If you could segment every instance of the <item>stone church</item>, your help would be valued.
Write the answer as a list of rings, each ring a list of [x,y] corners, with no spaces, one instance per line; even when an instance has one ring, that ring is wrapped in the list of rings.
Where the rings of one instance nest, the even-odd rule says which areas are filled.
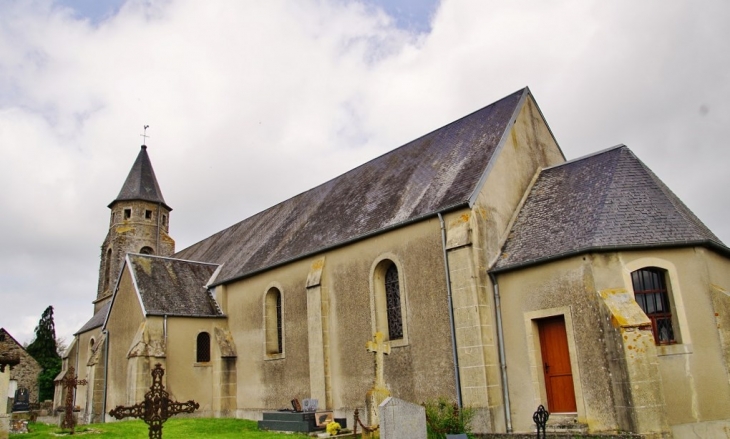
[[[292,398],[318,398],[320,406],[352,421],[374,379],[373,357],[364,346],[380,330],[392,348],[384,367],[385,381],[394,397],[418,403],[441,396],[476,409],[475,432],[532,432],[532,414],[541,403],[552,413],[552,420],[589,433],[633,432],[649,437],[725,437],[730,428],[730,250],[623,144],[567,162],[529,89],[525,88],[303,193],[277,204],[178,252],[169,231],[172,209],[163,196],[144,145],[118,195],[110,204],[109,232],[102,245],[98,288],[93,316],[78,332],[63,361],[90,382],[77,390],[76,401],[87,421],[104,421],[110,408],[139,401],[151,383],[150,370],[158,362],[166,368],[166,387],[174,399],[199,401],[201,416],[260,419],[262,411],[286,408]]]

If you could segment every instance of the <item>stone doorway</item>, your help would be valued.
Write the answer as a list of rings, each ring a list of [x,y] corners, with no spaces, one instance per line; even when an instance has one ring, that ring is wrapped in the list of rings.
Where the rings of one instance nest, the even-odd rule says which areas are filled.
[[[548,410],[552,413],[576,413],[576,402],[565,321],[564,317],[561,315],[537,320],[542,358],[542,364],[548,404]]]

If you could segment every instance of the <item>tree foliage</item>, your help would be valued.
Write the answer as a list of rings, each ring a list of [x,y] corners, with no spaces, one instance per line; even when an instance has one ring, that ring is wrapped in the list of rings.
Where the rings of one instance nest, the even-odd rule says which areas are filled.
[[[49,306],[43,313],[37,327],[35,329],[35,339],[27,346],[26,351],[39,363],[43,370],[39,377],[39,401],[53,399],[54,393],[54,380],[61,369],[62,361],[60,356],[57,351],[57,347],[55,329],[55,324],[53,318],[53,307]]]

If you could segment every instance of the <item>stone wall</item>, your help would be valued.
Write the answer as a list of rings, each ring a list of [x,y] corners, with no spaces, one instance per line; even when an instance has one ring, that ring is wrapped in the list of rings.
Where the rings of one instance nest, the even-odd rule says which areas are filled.
[[[10,380],[16,380],[18,383],[18,388],[25,387],[30,390],[30,401],[36,403],[38,402],[38,377],[42,370],[41,366],[24,349],[4,328],[0,328],[0,352],[17,353],[20,358],[20,363],[12,368],[10,372]]]

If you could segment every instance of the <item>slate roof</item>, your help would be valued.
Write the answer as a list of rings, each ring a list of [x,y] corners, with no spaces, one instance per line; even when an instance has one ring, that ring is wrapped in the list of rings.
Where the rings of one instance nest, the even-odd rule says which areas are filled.
[[[709,246],[724,252],[730,251],[626,146],[620,145],[611,149],[543,170],[530,192],[514,224],[500,257],[491,271],[497,272],[567,256],[586,251],[638,248],[701,245]]]
[[[146,149],[146,145],[142,145],[139,153],[128,175],[118,196],[108,207],[118,201],[140,200],[163,204],[167,209],[172,210],[165,202]]]
[[[149,255],[133,254],[128,254],[129,267],[131,271],[144,308],[145,315],[189,316],[194,317],[216,317],[224,315],[206,288],[207,284],[219,265]]]
[[[105,320],[108,313],[111,302],[109,301],[88,321],[73,335],[76,335],[85,332],[98,327],[102,326]]]
[[[425,218],[452,208],[468,205],[483,181],[492,158],[508,132],[529,89],[525,88],[463,118],[421,137],[319,186],[263,211],[177,253],[174,257],[224,264],[215,285],[239,278],[376,233]]]

